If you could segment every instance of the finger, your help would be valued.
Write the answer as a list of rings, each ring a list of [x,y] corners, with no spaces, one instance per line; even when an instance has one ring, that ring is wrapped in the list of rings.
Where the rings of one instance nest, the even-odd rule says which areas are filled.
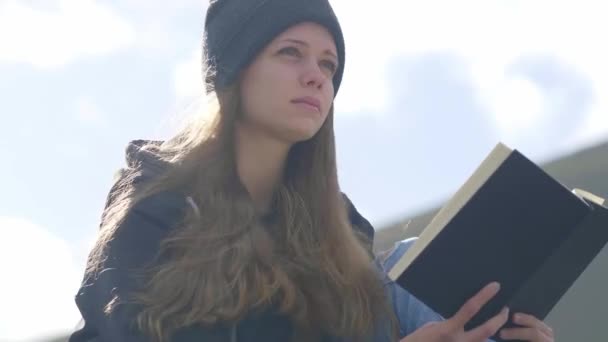
[[[527,327],[536,328],[540,330],[548,336],[553,337],[554,336],[553,329],[545,323],[534,316],[527,314],[522,313],[518,313],[514,315],[514,322],[522,326]]]
[[[464,327],[490,299],[498,293],[500,286],[497,282],[493,282],[487,285],[467,301],[452,318],[448,320],[453,329],[464,329]]]
[[[553,338],[547,335],[543,332],[535,328],[505,328],[500,331],[500,337],[505,340],[520,340],[534,342],[553,342]]]
[[[504,308],[500,313],[493,317],[483,324],[467,332],[466,334],[468,338],[467,341],[486,341],[490,337],[496,334],[501,327],[505,325],[508,320],[509,316],[509,312],[508,308]]]

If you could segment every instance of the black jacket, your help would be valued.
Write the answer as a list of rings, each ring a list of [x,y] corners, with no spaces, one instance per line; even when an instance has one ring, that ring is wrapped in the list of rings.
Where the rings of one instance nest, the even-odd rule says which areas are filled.
[[[169,233],[175,222],[180,219],[188,205],[186,196],[178,193],[163,192],[143,200],[132,208],[112,241],[108,244],[107,257],[102,267],[103,271],[94,279],[84,279],[75,299],[83,318],[84,325],[71,335],[69,342],[95,341],[100,342],[141,342],[149,340],[131,325],[138,309],[134,304],[121,304],[109,315],[104,314],[104,308],[115,295],[123,299],[139,286],[130,275],[129,269],[137,269],[149,264],[155,256],[161,242]],[[249,341],[282,342],[287,341],[291,333],[291,324],[288,318],[272,312],[265,312],[260,314],[250,316],[231,327],[219,324],[213,328],[198,326],[193,326],[179,330],[173,337],[174,342],[238,341],[243,342]],[[158,174],[164,164],[151,153],[140,148],[148,142],[139,140],[130,143],[127,149],[127,167],[141,169],[141,175],[135,182],[144,182]],[[370,223],[359,213],[345,195],[344,197],[349,207],[349,217],[354,227],[362,232],[373,242],[374,230]],[[107,205],[113,200],[114,186],[109,195]],[[328,337],[326,341],[338,341]]]

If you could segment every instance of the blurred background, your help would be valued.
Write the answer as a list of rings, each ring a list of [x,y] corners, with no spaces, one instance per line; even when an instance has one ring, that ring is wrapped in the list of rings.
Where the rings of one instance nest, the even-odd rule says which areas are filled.
[[[608,51],[601,43],[608,28],[602,1],[466,0],[457,1],[331,0],[343,27],[346,41],[346,72],[336,103],[336,129],[341,187],[378,230],[377,250],[389,248],[396,239],[418,234],[437,208],[462,184],[499,140],[527,155],[568,186],[582,187],[608,198]],[[123,165],[125,144],[134,139],[167,138],[186,113],[196,111],[201,95],[200,43],[207,0],[0,0],[0,271],[0,341],[62,341],[81,319],[73,300],[81,280],[85,259],[96,235],[100,214],[115,171]],[[560,341],[607,341],[608,333],[599,329],[608,316],[608,299],[600,289],[608,286],[608,256],[605,250],[549,316]]]

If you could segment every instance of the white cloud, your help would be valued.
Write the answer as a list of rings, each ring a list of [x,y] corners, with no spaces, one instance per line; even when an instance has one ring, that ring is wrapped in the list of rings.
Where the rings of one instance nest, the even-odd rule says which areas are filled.
[[[99,108],[95,102],[89,97],[81,97],[76,100],[74,107],[74,113],[73,118],[78,122],[85,125],[97,127],[105,127],[107,124],[107,119],[103,112]]]
[[[517,141],[523,135],[529,135],[532,130],[542,124],[543,119],[547,118],[547,113],[545,110],[545,99],[539,88],[528,79],[511,77],[503,79],[493,84],[487,84],[485,88],[479,91],[484,95],[481,97],[491,114],[491,118],[495,124],[496,128],[501,139],[508,141]]]
[[[175,14],[181,11],[186,10],[190,10],[194,8],[206,8],[208,1],[206,0],[175,0],[170,2],[142,0],[123,0],[122,2],[128,5],[133,8],[137,8],[141,10],[145,11],[149,13],[166,13]]]
[[[0,3],[0,62],[9,63],[28,63],[36,67],[45,69],[63,66],[83,57],[97,55],[104,55],[128,46],[135,41],[135,32],[129,23],[114,12],[106,5],[100,4],[93,0],[60,0],[56,9],[52,11],[34,8],[16,0],[6,0]]]
[[[582,127],[573,133],[573,135],[567,139],[564,145],[566,149],[573,150],[577,150],[577,146],[591,146],[598,143],[608,141],[608,103],[605,100],[594,107],[590,114],[583,123]]]
[[[207,98],[205,91],[202,73],[202,49],[200,46],[193,50],[189,57],[178,63],[175,68],[173,81],[175,96],[175,103],[172,111],[173,115],[166,122],[164,134],[170,134],[188,122],[194,116],[204,111],[207,106]]]
[[[135,23],[138,33],[137,47],[156,54],[166,54],[181,48],[179,44],[185,37],[189,37],[198,32],[192,30],[192,27],[202,30],[202,24],[205,11],[207,4],[207,0],[183,0],[161,1],[139,0],[121,0],[121,7],[133,14],[130,17]],[[195,19],[193,22],[189,21],[197,16],[191,16],[192,13],[196,13],[200,19]]]
[[[371,115],[380,115],[385,112],[387,103],[386,72],[385,64],[397,53],[389,39],[381,36],[383,19],[376,16],[366,1],[335,0],[331,2],[338,17],[344,33],[346,53],[345,71],[339,92],[336,98],[336,109],[338,115],[347,115],[355,113]],[[377,1],[373,7],[381,8],[385,5],[394,6],[393,2],[385,1]],[[366,18],[366,22],[362,23],[361,18]]]
[[[541,94],[529,80],[514,77],[506,72],[510,64],[522,56],[539,54],[553,57],[575,68],[591,81],[596,97],[608,98],[608,73],[605,62],[608,58],[608,51],[597,44],[604,40],[603,34],[608,28],[608,22],[604,19],[603,3],[595,1],[560,1],[538,0],[531,1],[479,0],[465,0],[456,2],[448,0],[406,1],[377,0],[371,8],[367,2],[344,0],[331,0],[344,29],[347,49],[347,70],[342,90],[337,99],[338,111],[374,115],[382,114],[385,108],[386,76],[390,71],[387,61],[396,56],[406,58],[430,52],[441,51],[458,55],[468,63],[477,94],[496,126],[497,131],[515,136],[517,130],[524,127],[542,129],[544,120],[551,120],[551,111],[545,104],[551,94]],[[586,128],[577,134],[594,134],[592,129]],[[506,117],[507,111],[516,116]]]
[[[74,303],[74,298],[82,276],[76,269],[70,249],[66,242],[42,227],[25,219],[8,217],[0,217],[0,226],[3,236],[0,240],[0,268],[5,276],[0,284],[0,301],[2,305],[0,312],[0,340],[29,341],[46,336],[51,336],[73,330],[81,317]]]
[[[56,142],[51,145],[50,150],[58,156],[75,161],[85,159],[90,153],[89,147],[84,142],[80,141],[77,142],[73,141],[68,142]]]
[[[204,89],[202,71],[202,48],[200,47],[192,52],[189,58],[178,63],[175,69],[174,76],[174,87],[178,104],[184,101],[189,101],[198,98],[204,94]]]

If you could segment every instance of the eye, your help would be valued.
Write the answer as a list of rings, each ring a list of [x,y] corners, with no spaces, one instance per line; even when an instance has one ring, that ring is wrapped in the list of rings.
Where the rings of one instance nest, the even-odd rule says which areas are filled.
[[[331,60],[323,60],[322,63],[323,67],[326,67],[332,74],[336,72],[337,68],[337,67],[336,63]]]
[[[296,48],[291,46],[290,47],[286,47],[279,50],[279,54],[285,54],[293,56],[300,57],[301,56],[301,52]]]

